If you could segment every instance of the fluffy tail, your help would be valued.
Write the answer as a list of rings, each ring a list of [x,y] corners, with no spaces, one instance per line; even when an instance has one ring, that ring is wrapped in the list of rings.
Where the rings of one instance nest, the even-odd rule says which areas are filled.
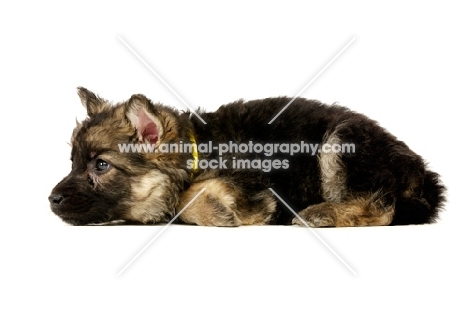
[[[422,188],[422,193],[420,197],[402,198],[396,201],[394,218],[391,225],[400,225],[415,224],[434,223],[438,218],[438,213],[442,210],[446,199],[444,194],[446,189],[441,182],[438,174],[431,171],[426,171]]]

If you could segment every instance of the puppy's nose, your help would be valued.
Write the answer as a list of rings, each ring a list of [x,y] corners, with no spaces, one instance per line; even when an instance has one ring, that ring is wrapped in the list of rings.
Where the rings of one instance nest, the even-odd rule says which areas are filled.
[[[55,208],[59,206],[62,201],[64,200],[64,196],[60,194],[51,194],[48,198],[51,205],[51,207]]]

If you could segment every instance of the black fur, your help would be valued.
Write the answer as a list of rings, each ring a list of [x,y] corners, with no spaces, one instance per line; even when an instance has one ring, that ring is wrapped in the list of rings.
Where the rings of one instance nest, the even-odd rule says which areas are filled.
[[[395,202],[395,216],[391,224],[396,225],[432,223],[436,220],[445,198],[443,194],[445,190],[436,173],[427,170],[424,160],[416,154],[403,142],[398,140],[375,122],[363,115],[337,105],[326,105],[316,101],[298,98],[271,124],[267,123],[292,99],[284,97],[244,102],[239,101],[220,107],[215,113],[199,113],[208,124],[203,124],[198,118],[192,117],[198,142],[213,141],[218,144],[233,140],[239,143],[252,141],[262,143],[293,143],[303,141],[321,144],[326,133],[333,132],[340,124],[346,124],[339,133],[342,141],[356,144],[356,152],[352,154],[343,154],[342,158],[347,172],[347,186],[352,193],[359,194],[380,191],[385,194],[387,200]],[[298,154],[293,156],[281,155],[291,163],[288,170],[273,170],[267,173],[256,170],[245,171],[237,173],[240,178],[236,178],[248,194],[258,191],[259,183],[264,187],[273,187],[289,204],[297,212],[308,206],[323,202],[320,173],[316,156]],[[289,224],[294,215],[279,201],[275,224]],[[419,184],[414,197],[404,198],[402,193],[413,179]],[[242,158],[242,154],[234,155],[229,154],[224,158],[229,159],[235,156]],[[220,175],[233,175],[232,171],[221,171]],[[218,153],[207,155],[214,159],[218,158]],[[261,159],[267,157],[260,154]]]

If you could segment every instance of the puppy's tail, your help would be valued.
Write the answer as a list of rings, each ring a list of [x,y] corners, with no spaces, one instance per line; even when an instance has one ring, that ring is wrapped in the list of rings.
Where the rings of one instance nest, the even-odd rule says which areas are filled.
[[[442,183],[438,174],[431,171],[426,171],[424,177],[421,196],[417,197],[401,198],[396,202],[395,209],[395,215],[391,225],[421,224],[430,223],[437,221],[440,210],[441,211],[446,200],[445,196],[446,188]]]

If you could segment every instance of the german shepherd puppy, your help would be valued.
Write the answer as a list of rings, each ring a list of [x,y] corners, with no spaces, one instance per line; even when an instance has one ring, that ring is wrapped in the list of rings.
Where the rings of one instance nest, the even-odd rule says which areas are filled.
[[[71,139],[72,170],[52,191],[49,198],[52,211],[67,223],[75,225],[97,224],[119,220],[130,223],[151,224],[171,221],[177,216],[177,222],[207,226],[238,226],[242,225],[293,224],[322,227],[422,224],[434,222],[443,206],[445,189],[436,173],[428,170],[422,158],[376,123],[365,116],[336,105],[325,105],[320,102],[299,98],[292,102],[273,122],[268,122],[291,102],[290,98],[280,97],[245,102],[241,100],[221,107],[215,112],[180,112],[160,104],[155,104],[143,95],[134,95],[127,101],[113,105],[84,88],[78,87],[78,94],[87,112],[87,118],[76,126]]]

